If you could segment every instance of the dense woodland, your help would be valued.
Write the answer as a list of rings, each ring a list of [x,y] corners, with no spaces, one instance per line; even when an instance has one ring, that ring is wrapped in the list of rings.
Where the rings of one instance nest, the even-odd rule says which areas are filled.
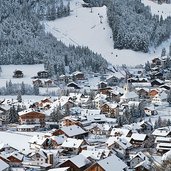
[[[147,52],[149,51],[149,47],[153,46],[156,47],[160,45],[161,43],[169,38],[171,34],[171,17],[169,17],[165,20],[157,15],[152,16],[151,12],[149,7],[145,7],[143,3],[141,3],[141,0],[123,0],[125,1],[117,0],[98,0],[100,1],[94,0],[83,0],[87,3],[92,5],[89,6],[100,6],[105,5],[109,8],[107,12],[109,24],[113,32],[114,48],[123,49],[131,49],[137,51]]]
[[[40,17],[39,12],[35,10],[37,6],[46,6],[48,10],[51,6],[51,2],[49,8],[45,1],[33,0],[6,0],[4,1],[0,1],[0,39],[0,64],[27,64],[44,63],[47,70],[49,70],[52,75],[57,74],[57,75],[61,74],[65,72],[65,66],[69,66],[71,72],[76,70],[87,71],[104,72],[105,68],[107,67],[107,63],[101,56],[94,53],[85,47],[73,47],[75,46],[66,47],[62,42],[58,41],[50,33],[45,33],[44,26],[40,24]],[[55,0],[51,0],[53,5]],[[50,19],[50,14],[47,19]],[[63,4],[60,0],[60,4]],[[45,14],[44,17],[48,17]],[[66,8],[68,5],[66,3]],[[59,11],[60,5],[58,9]]]

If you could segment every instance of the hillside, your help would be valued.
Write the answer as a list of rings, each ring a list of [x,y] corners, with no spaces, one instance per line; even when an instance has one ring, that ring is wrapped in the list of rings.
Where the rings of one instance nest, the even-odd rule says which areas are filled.
[[[171,39],[162,43],[157,49],[151,48],[149,53],[136,52],[131,50],[119,50],[113,48],[114,43],[112,39],[112,32],[109,26],[107,21],[106,10],[106,6],[100,7],[93,7],[91,12],[90,8],[83,8],[81,4],[84,2],[73,0],[71,2],[71,15],[65,18],[60,19],[53,21],[43,23],[45,24],[46,32],[50,32],[59,40],[60,40],[68,46],[69,44],[74,45],[88,46],[92,50],[97,53],[101,54],[106,60],[115,65],[120,64],[118,65],[125,64],[131,65],[138,64],[142,64],[154,57],[161,54],[161,49],[164,47],[168,48],[171,41]],[[99,15],[102,16],[102,24],[100,24],[100,20]],[[164,10],[166,6],[160,6]],[[158,4],[154,4],[158,7],[155,9],[159,8]],[[152,10],[153,14],[154,14],[156,10]],[[169,10],[169,6],[167,3],[168,8]],[[153,6],[150,7],[153,9]],[[169,15],[169,12],[166,13]]]
[[[0,28],[1,32],[0,47],[1,54],[0,59],[0,65],[9,64],[16,64],[14,65],[23,64],[30,64],[45,63],[45,69],[47,69],[51,75],[59,75],[65,73],[65,66],[69,66],[70,72],[78,70],[86,71],[103,72],[107,66],[107,62],[99,55],[96,54],[90,50],[86,47],[76,47],[72,46],[68,47],[61,42],[56,40],[56,38],[52,35],[48,33],[45,33],[44,28],[40,23],[39,18],[34,10],[35,6],[33,5],[35,1],[33,0],[24,1],[12,0],[7,1],[2,1],[0,8]],[[52,16],[50,14],[50,19]],[[13,11],[13,13],[10,12]]]

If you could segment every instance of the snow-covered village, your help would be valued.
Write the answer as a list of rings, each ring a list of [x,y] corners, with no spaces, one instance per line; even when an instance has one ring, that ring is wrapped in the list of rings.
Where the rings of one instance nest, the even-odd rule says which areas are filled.
[[[54,0],[0,0],[0,171],[125,171],[171,171],[171,166],[171,0]]]

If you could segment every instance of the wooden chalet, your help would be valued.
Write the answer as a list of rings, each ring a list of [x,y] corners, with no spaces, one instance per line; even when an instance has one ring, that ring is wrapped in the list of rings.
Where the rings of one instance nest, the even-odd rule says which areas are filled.
[[[46,71],[39,71],[37,74],[38,78],[45,78],[45,79],[49,77],[49,73]]]
[[[15,70],[14,73],[13,78],[23,78],[23,76],[24,76],[22,71],[20,70]]]
[[[28,109],[30,110],[25,110],[18,113],[19,115],[19,120],[20,124],[27,124],[25,125],[34,124],[40,124],[40,128],[41,127],[45,126],[45,114],[42,113],[34,110],[32,109]]]

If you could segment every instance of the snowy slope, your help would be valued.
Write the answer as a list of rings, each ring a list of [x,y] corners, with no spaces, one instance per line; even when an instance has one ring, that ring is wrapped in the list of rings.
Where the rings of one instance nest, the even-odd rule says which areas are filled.
[[[151,54],[146,54],[139,52],[135,52],[131,50],[121,50],[113,49],[113,45],[114,43],[112,39],[112,32],[109,26],[107,21],[106,10],[106,6],[100,7],[94,7],[92,14],[89,8],[83,8],[81,5],[82,1],[71,0],[71,9],[72,11],[70,16],[53,21],[49,22],[44,22],[45,28],[47,32],[51,32],[58,40],[60,40],[68,46],[70,44],[75,45],[88,46],[92,50],[102,55],[106,60],[115,65],[118,64],[126,64],[131,65],[138,64],[142,64],[154,57],[160,55],[163,46],[159,47],[154,54],[154,50],[151,51]],[[102,16],[102,24],[100,24],[100,17],[98,16]],[[163,43],[168,45],[171,40]]]
[[[158,4],[150,0],[141,0],[142,4],[143,2],[145,6],[149,6],[151,9],[152,14],[154,15],[154,14],[162,16],[160,15],[162,15],[164,20],[166,18],[169,16],[171,16],[171,4],[167,4],[163,3],[164,4]]]

